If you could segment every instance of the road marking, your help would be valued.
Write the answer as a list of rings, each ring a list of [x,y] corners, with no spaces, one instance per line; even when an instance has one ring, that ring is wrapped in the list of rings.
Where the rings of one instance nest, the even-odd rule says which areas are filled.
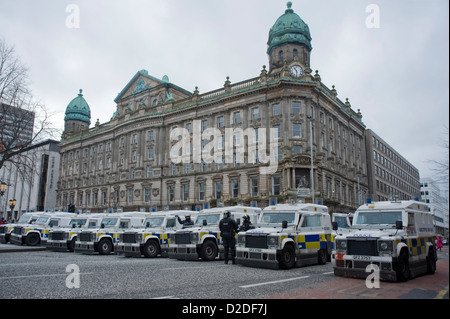
[[[68,276],[68,273],[63,273],[65,274],[55,274],[37,275],[17,276],[5,277],[0,277],[0,280],[16,279],[29,278],[49,277],[58,276]],[[86,275],[91,274],[93,273],[77,273],[80,275]]]
[[[267,285],[271,284],[275,284],[285,282],[297,280],[308,278],[310,276],[300,276],[302,277],[298,277],[286,279],[274,281],[258,283],[256,284],[252,284],[240,286],[238,287],[242,288],[249,288],[259,286]]]
[[[449,290],[449,286],[448,285],[444,288],[446,289],[441,290],[436,296],[436,297],[433,298],[435,299],[444,299],[442,298],[446,295],[444,294],[447,294]]]
[[[180,299],[173,296],[160,296],[162,297],[157,297],[151,299]]]
[[[334,271],[330,272],[327,272],[323,273],[323,275],[334,274]]]
[[[198,268],[196,269],[211,268],[226,267],[227,265],[218,265],[214,266],[204,266],[188,267],[184,267],[168,268],[160,269],[165,271],[170,270],[180,270],[193,269]]]

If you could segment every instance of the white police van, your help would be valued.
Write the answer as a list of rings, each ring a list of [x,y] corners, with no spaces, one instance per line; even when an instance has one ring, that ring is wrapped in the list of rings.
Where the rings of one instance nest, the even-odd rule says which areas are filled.
[[[194,223],[198,214],[196,211],[178,210],[173,210],[171,211],[165,211],[149,213],[144,222],[144,228],[126,230],[120,237],[120,241],[117,245],[116,250],[117,254],[126,256],[127,257],[139,257],[143,255],[148,258],[152,258],[160,255],[164,257],[168,257],[169,247],[173,233],[178,229],[184,228],[182,224],[180,224],[177,217],[180,216],[183,220],[188,213]]]
[[[127,229],[131,228],[142,227],[145,219],[148,213],[134,212],[128,212],[126,213],[119,213],[105,214],[100,223],[100,227],[93,229],[83,230],[78,233],[76,242],[75,243],[75,252],[84,253],[95,253],[97,252],[101,255],[107,255],[114,251],[116,246],[120,240],[120,234],[124,232]]]
[[[244,215],[249,215],[250,220],[253,224],[257,222],[257,217],[260,213],[261,209],[256,207],[236,206],[220,207],[202,210],[198,215],[195,225],[189,228],[178,230],[174,233],[169,248],[169,258],[185,260],[196,260],[200,258],[205,261],[210,261],[217,258],[224,259],[224,249],[221,237],[220,238],[219,222],[224,216],[224,211],[229,211],[233,219],[239,224]]]
[[[286,269],[314,264],[325,264],[329,259],[333,247],[331,221],[327,206],[322,205],[299,203],[297,204],[280,204],[264,208],[259,219],[257,228],[238,234],[238,242],[236,256],[236,263],[255,267],[279,269]]]
[[[436,263],[437,257],[435,245],[436,236],[433,224],[433,216],[428,210],[428,206],[421,202],[410,200],[406,201],[387,201],[368,203],[361,206],[355,211],[352,227],[352,232],[338,234],[335,238],[335,247],[332,258],[333,267],[335,275],[364,278],[368,277],[367,266],[376,267],[379,272],[379,279],[389,281],[405,281],[420,274],[426,273],[433,274],[436,269]]]

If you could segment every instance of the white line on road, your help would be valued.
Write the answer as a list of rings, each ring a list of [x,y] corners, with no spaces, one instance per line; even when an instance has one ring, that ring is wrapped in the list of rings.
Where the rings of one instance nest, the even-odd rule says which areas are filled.
[[[63,276],[67,276],[71,273],[66,273],[62,274],[54,274],[36,275],[18,276],[4,277],[0,277],[0,280],[16,279],[27,278],[33,278],[44,277]],[[76,273],[80,275],[86,275],[91,274],[93,273]]]
[[[300,276],[302,277],[298,277],[286,279],[274,281],[258,283],[256,284],[252,284],[240,286],[240,288],[249,288],[259,286],[267,285],[272,284],[276,284],[278,283],[291,281],[303,279],[310,277],[308,276]]]
[[[323,273],[323,275],[334,274],[334,271],[330,272],[327,272]]]

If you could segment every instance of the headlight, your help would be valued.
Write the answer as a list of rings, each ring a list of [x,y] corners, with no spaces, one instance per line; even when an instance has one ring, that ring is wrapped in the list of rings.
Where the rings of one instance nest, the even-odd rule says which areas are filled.
[[[245,235],[239,235],[238,233],[238,244],[243,245],[245,245],[246,241],[246,239]]]
[[[381,240],[380,240],[378,244],[379,250],[381,252],[392,252],[393,250],[393,241]]]
[[[142,240],[142,233],[139,233],[135,234],[136,243],[137,242],[141,242]]]
[[[64,239],[68,240],[69,238],[69,233],[65,232],[63,236]]]
[[[267,240],[268,246],[274,246],[278,245],[279,240],[278,236],[269,236]]]
[[[336,249],[339,250],[347,250],[347,241],[345,240],[337,240],[335,241]]]
[[[21,233],[23,236],[26,232],[26,229],[24,228],[21,229]]]
[[[90,239],[91,241],[95,241],[96,237],[96,233],[91,233],[90,235]]]
[[[199,234],[197,232],[194,232],[190,233],[190,241],[193,242],[198,242],[199,238]]]

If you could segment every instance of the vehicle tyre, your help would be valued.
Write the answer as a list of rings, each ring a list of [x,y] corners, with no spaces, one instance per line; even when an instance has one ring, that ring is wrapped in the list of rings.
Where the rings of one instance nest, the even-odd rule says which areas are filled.
[[[292,268],[295,264],[295,250],[293,246],[291,245],[286,245],[283,249],[279,257],[279,265],[281,269],[288,269]]]
[[[213,261],[217,256],[218,250],[217,246],[213,241],[209,240],[208,240],[204,242],[200,249],[200,256],[202,260],[207,261]]]
[[[32,234],[28,234],[25,240],[25,244],[28,246],[35,246],[39,245],[40,241],[40,235],[36,233],[30,233]]]
[[[160,247],[158,243],[154,240],[148,240],[145,245],[143,251],[144,256],[148,258],[155,258],[160,252]]]
[[[427,263],[427,273],[430,274],[434,274],[436,270],[436,261],[434,249],[430,248],[429,251],[427,258],[426,257]]]
[[[327,249],[319,249],[318,254],[318,264],[320,265],[325,265],[329,257],[327,251]]]
[[[400,282],[404,282],[408,280],[410,276],[409,260],[408,253],[404,250],[402,250],[399,257],[398,258],[396,269],[397,280]]]
[[[110,254],[113,249],[112,241],[106,238],[104,238],[99,242],[98,247],[98,251],[100,255],[106,255]]]

